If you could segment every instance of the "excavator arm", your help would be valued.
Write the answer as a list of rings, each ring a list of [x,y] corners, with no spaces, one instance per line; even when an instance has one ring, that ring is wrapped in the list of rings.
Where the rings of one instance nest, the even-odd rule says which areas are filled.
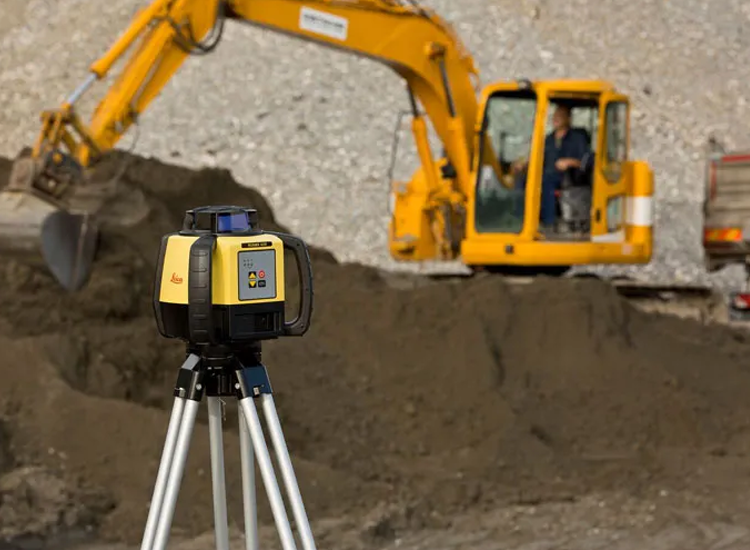
[[[77,160],[84,166],[117,143],[131,125],[156,97],[190,54],[208,53],[217,45],[226,19],[231,18],[377,60],[389,66],[406,80],[409,89],[422,104],[455,167],[461,171],[470,151],[460,150],[473,147],[472,130],[476,118],[477,102],[471,76],[478,74],[474,62],[448,24],[427,9],[408,2],[377,0],[157,0],[137,15],[131,25],[105,55],[91,66],[91,76],[60,110],[44,114],[45,121],[36,149],[37,154],[45,147],[56,147],[63,141]],[[99,104],[87,128],[75,114],[72,105],[89,84],[106,76],[112,67],[140,37],[140,42],[114,84]],[[209,33],[214,41],[207,45],[201,43]],[[79,136],[72,136],[69,129],[74,130]]]
[[[189,56],[209,53],[218,46],[226,20],[233,19],[376,60],[390,67],[406,81],[413,112],[413,130],[421,163],[422,210],[432,211],[447,204],[461,206],[469,190],[478,102],[472,77],[478,75],[473,59],[449,25],[434,13],[413,1],[387,0],[155,0],[136,15],[130,25],[108,51],[90,67],[90,76],[59,109],[42,113],[42,128],[29,158],[19,160],[0,204],[0,213],[15,208],[15,215],[2,215],[10,223],[38,223],[46,263],[62,284],[72,291],[84,285],[95,252],[96,209],[95,193],[85,175],[86,169],[113,148],[155,98]],[[90,123],[84,124],[74,105],[93,83],[106,77],[112,69],[131,50],[125,65],[94,111]],[[446,169],[441,175],[429,149],[427,125],[417,103],[421,104],[444,148]],[[30,215],[34,208],[43,215]]]

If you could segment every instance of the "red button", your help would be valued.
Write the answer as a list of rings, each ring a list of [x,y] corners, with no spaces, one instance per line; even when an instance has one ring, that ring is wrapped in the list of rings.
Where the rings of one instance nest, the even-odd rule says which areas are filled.
[[[265,271],[262,271],[262,269],[259,273],[259,277],[262,278],[266,277],[265,276]]]

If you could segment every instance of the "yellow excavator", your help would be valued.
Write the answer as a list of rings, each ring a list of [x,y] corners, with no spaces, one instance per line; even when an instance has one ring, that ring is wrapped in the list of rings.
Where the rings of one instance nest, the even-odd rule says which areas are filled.
[[[30,155],[16,159],[9,184],[0,195],[0,240],[5,247],[41,257],[61,285],[73,292],[86,284],[96,252],[98,231],[103,223],[133,223],[117,217],[116,192],[87,178],[90,168],[115,145],[155,98],[188,56],[216,51],[226,20],[240,21],[366,57],[385,64],[405,80],[412,113],[412,129],[421,165],[409,182],[392,182],[392,216],[389,227],[390,254],[400,261],[459,260],[476,270],[560,269],[589,264],[642,264],[651,261],[653,175],[648,163],[630,159],[629,100],[606,82],[577,80],[531,81],[523,79],[492,83],[478,91],[476,63],[450,25],[432,11],[410,0],[155,0],[137,14],[127,29],[105,55],[90,66],[90,75],[59,109],[42,113],[42,129]],[[586,144],[584,155],[561,167],[554,188],[541,184],[554,168],[555,112],[567,113],[571,126],[567,133]],[[86,125],[74,106],[90,86],[104,77],[129,50],[127,62]],[[434,157],[429,143],[428,120],[443,146],[442,156]]]

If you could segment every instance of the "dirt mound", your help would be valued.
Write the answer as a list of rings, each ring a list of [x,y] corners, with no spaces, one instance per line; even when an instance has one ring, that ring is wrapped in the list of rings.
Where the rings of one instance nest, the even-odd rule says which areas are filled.
[[[111,511],[113,503],[110,498],[99,490],[86,490],[72,485],[66,480],[44,468],[36,467],[20,467],[0,478],[0,516],[1,520],[0,537],[15,539],[19,537],[51,537],[72,528],[87,529],[96,526],[101,516]]]
[[[497,277],[417,285],[412,289],[395,289],[386,275],[362,266],[337,264],[327,252],[313,249],[316,295],[313,327],[304,338],[267,343],[265,357],[309,512],[315,518],[368,510],[387,502],[408,503],[410,521],[425,522],[487,501],[522,502],[573,498],[591,489],[625,488],[635,492],[656,483],[682,485],[705,456],[745,453],[750,376],[746,371],[750,342],[741,333],[646,314],[633,308],[605,285],[594,281],[541,280],[527,288],[513,290]],[[150,300],[155,257],[160,237],[180,226],[185,209],[204,204],[242,204],[258,208],[264,228],[282,230],[265,200],[252,190],[237,186],[227,170],[192,171],[133,156],[122,181],[147,193],[147,219],[129,234],[107,231],[90,285],[76,296],[62,294],[47,273],[7,260],[0,274],[0,314],[5,340],[2,368],[5,390],[0,396],[0,417],[7,429],[13,468],[38,463],[78,487],[91,487],[111,497],[115,509],[99,507],[99,524],[106,536],[135,542],[141,535],[171,403],[171,388],[184,351],[180,344],[157,336]],[[194,534],[212,528],[207,429],[197,427],[181,498],[175,526]],[[239,478],[236,430],[226,433],[229,480]],[[230,520],[241,524],[241,496],[230,491]],[[101,169],[100,177],[109,177],[125,157],[117,155]],[[227,404],[228,427],[236,427],[234,404]],[[261,519],[271,520],[264,505]]]

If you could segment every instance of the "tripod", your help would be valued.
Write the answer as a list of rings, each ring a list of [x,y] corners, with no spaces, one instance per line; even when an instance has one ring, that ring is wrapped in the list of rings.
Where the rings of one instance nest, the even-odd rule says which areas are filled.
[[[174,392],[175,398],[143,538],[141,550],[165,550],[170,531],[199,404],[204,394],[207,396],[216,550],[229,550],[229,542],[222,431],[221,397],[233,396],[238,399],[243,502],[246,537],[246,550],[258,550],[258,534],[255,483],[254,454],[257,459],[283,549],[296,550],[296,546],[254,400],[260,399],[272,441],[304,550],[315,550],[315,544],[277,413],[266,368],[260,361],[260,344],[256,343],[249,352],[245,351],[239,356],[224,350],[213,355],[188,349],[188,357],[179,370]]]

